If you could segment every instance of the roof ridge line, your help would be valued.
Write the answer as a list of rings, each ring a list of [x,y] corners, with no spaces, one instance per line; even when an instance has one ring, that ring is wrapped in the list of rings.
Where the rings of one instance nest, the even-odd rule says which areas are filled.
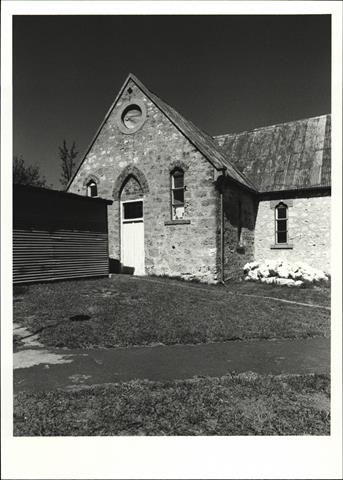
[[[307,120],[319,119],[320,118],[331,116],[331,112],[326,114],[318,115],[319,116],[307,117],[291,121],[284,122],[280,122],[275,124],[258,127],[251,129],[245,130],[238,132],[233,132],[224,134],[214,135],[213,138],[215,139],[223,137],[226,137],[230,135],[234,136],[235,135],[241,135],[247,133],[251,133],[257,131],[284,125],[298,123],[296,122],[301,122]]]

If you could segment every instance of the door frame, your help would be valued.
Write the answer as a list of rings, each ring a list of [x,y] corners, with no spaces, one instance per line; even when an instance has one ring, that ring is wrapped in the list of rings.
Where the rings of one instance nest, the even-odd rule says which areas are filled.
[[[124,247],[123,246],[123,235],[122,233],[123,229],[123,225],[127,223],[143,223],[143,269],[145,273],[145,239],[144,216],[144,197],[138,197],[140,198],[124,200],[120,200],[120,261],[122,265]],[[142,202],[142,208],[143,216],[135,219],[131,219],[126,221],[124,219],[124,203],[131,203],[133,202]]]

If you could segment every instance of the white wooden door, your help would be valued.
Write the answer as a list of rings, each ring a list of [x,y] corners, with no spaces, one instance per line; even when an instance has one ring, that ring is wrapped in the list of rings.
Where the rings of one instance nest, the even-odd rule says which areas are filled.
[[[133,275],[145,275],[144,242],[144,231],[143,208],[143,200],[130,200],[128,201],[123,201],[121,205],[121,262],[123,267],[133,268]]]

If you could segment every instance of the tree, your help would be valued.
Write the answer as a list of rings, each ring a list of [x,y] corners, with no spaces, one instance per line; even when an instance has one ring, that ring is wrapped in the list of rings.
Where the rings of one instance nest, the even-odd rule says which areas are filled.
[[[59,156],[61,160],[61,164],[62,172],[60,179],[60,181],[63,187],[66,188],[74,172],[75,167],[76,163],[75,160],[77,157],[78,153],[76,150],[75,142],[74,141],[71,147],[72,148],[68,148],[66,141],[67,140],[63,140],[63,145],[59,147]]]
[[[38,166],[26,165],[24,159],[21,157],[15,156],[13,159],[13,183],[15,184],[36,186],[39,187],[44,187],[46,184],[46,179],[41,176],[40,170]]]

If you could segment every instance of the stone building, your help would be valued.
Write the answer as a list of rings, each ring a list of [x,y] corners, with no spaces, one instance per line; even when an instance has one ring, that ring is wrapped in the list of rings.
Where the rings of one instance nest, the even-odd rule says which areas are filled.
[[[211,137],[182,116],[143,85],[134,75],[130,73],[99,128],[68,187],[70,192],[114,200],[108,210],[109,254],[113,271],[130,271],[139,275],[149,274],[175,276],[209,282],[216,282],[240,276],[244,263],[254,260],[281,258],[304,262],[330,272],[330,234],[331,116],[327,115],[258,129],[252,131]]]

